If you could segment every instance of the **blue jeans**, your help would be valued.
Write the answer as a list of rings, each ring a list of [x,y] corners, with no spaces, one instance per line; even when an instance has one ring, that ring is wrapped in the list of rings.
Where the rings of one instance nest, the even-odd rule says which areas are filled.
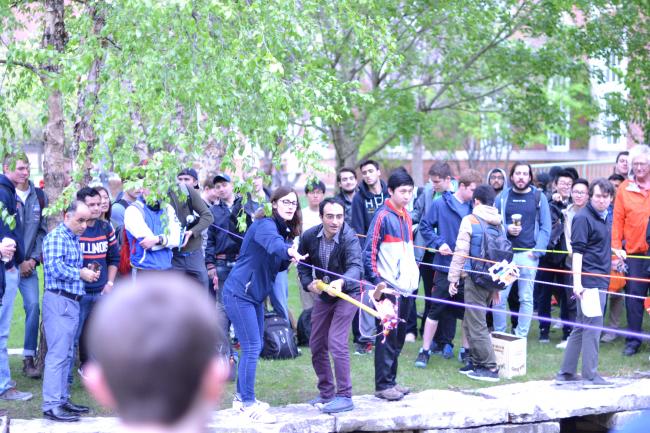
[[[19,271],[15,268],[10,271],[5,271],[5,278],[6,284],[5,291],[0,308],[0,394],[10,388],[9,384],[11,377],[7,347],[13,310],[13,304],[18,289]],[[1,261],[0,266],[5,265]]]
[[[272,307],[275,312],[289,321],[288,298],[288,271],[282,271],[277,274],[272,293],[270,297]]]
[[[75,361],[74,357],[79,349],[79,353],[80,367],[87,361],[87,355],[84,342],[82,340],[86,323],[96,303],[100,300],[102,295],[99,293],[90,293],[83,295],[79,303],[79,318],[77,328],[74,339],[73,357],[68,375],[68,383],[72,384],[74,371]]]
[[[44,331],[48,345],[48,349],[45,359],[43,374],[43,395],[42,410],[47,411],[66,403],[70,395],[70,388],[68,382],[68,375],[73,359],[74,338],[78,327],[80,307],[78,302],[46,290],[43,297],[43,319]]]
[[[263,346],[264,314],[263,304],[252,303],[226,293],[223,297],[226,312],[233,325],[241,346],[241,351],[238,368],[237,391],[240,395],[243,403],[248,405],[255,402],[255,383],[257,362]]]
[[[23,352],[23,357],[31,356],[35,356],[39,329],[40,312],[39,301],[39,280],[36,268],[29,277],[20,277],[19,288],[22,297],[25,314],[25,330]]]
[[[519,268],[520,274],[520,278],[518,281],[518,292],[520,304],[518,322],[517,328],[514,330],[514,334],[521,337],[527,337],[530,327],[533,310],[533,297],[534,281],[537,269],[531,269],[528,267],[538,267],[539,258],[531,258],[528,251],[514,253],[513,262],[519,266],[527,266]],[[506,332],[507,322],[505,313],[494,311],[493,316],[494,330],[500,332]],[[506,311],[507,300],[511,289],[511,285],[500,292],[500,304],[492,306],[496,310]]]

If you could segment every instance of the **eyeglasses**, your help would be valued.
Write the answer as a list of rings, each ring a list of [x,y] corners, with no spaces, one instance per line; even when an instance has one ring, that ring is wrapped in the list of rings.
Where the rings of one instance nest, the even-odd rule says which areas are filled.
[[[578,196],[582,196],[587,194],[587,192],[583,191],[572,191],[572,194]]]
[[[287,200],[289,199],[284,199],[279,201],[286,206],[290,206],[297,207],[298,203],[297,201]]]

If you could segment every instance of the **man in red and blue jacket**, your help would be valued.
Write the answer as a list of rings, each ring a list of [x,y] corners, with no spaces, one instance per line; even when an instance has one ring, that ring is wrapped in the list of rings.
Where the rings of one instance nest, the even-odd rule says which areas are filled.
[[[391,196],[375,214],[370,224],[364,248],[364,263],[365,279],[374,285],[384,282],[390,287],[400,291],[411,293],[417,290],[419,281],[419,272],[414,255],[411,219],[406,207],[412,198],[414,183],[410,175],[405,170],[396,170],[388,179],[388,189]],[[402,399],[411,390],[396,383],[396,379],[399,355],[404,344],[407,324],[403,321],[384,338],[380,328],[376,337],[375,364],[375,395],[380,398],[393,401]],[[398,317],[404,321],[408,316],[411,304],[408,297],[383,294],[381,296],[398,304]]]

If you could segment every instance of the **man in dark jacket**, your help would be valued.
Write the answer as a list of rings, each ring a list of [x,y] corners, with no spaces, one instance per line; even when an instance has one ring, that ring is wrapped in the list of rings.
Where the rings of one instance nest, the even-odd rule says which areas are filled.
[[[185,196],[181,198],[172,192],[170,195],[171,203],[184,230],[184,241],[180,248],[173,250],[172,268],[182,272],[194,278],[208,290],[209,285],[207,272],[205,266],[203,253],[202,234],[213,222],[213,216],[208,207],[201,197],[198,188],[198,174],[194,169],[189,168],[181,171],[177,177],[181,194]]]
[[[0,176],[0,203],[3,212],[6,211],[7,217],[0,217],[0,241],[6,237],[12,239],[15,243],[15,252],[11,258],[9,249],[5,251],[6,255],[0,264],[4,278],[0,287],[2,303],[0,307],[0,400],[30,400],[33,394],[19,391],[10,385],[11,377],[7,348],[6,346],[9,334],[13,310],[13,304],[18,287],[19,275],[17,264],[22,263],[24,259],[24,245],[21,235],[22,231],[20,217],[17,211],[17,202],[15,186],[7,175],[26,180],[29,174],[29,163],[23,151],[6,157],[3,166],[4,174]]]
[[[30,378],[40,378],[41,374],[34,364],[34,358],[37,346],[40,313],[39,302],[39,279],[36,267],[42,263],[42,243],[47,231],[47,219],[43,214],[43,208],[47,206],[47,198],[42,190],[37,190],[29,179],[29,162],[25,154],[20,161],[16,161],[16,169],[12,171],[8,166],[5,172],[8,178],[15,185],[17,197],[17,208],[22,230],[20,234],[24,243],[24,260],[19,265],[19,278],[18,287],[22,296],[25,315],[25,332],[23,350],[23,373]],[[22,170],[27,166],[27,171]]]
[[[589,188],[590,202],[575,215],[571,228],[571,245],[573,252],[572,262],[573,280],[573,293],[578,300],[578,308],[577,323],[589,326],[586,330],[579,326],[574,327],[568,341],[560,371],[556,377],[556,384],[575,383],[580,380],[576,374],[579,357],[582,353],[582,385],[586,388],[612,387],[614,384],[603,379],[597,372],[599,353],[600,330],[603,325],[603,313],[609,281],[612,252],[621,260],[626,258],[625,251],[611,249],[611,230],[607,222],[607,210],[614,194],[614,188],[605,178],[595,179]]]
[[[350,225],[352,220],[352,202],[356,193],[358,188],[357,177],[355,170],[353,168],[343,167],[337,173],[337,183],[339,190],[339,192],[336,197],[340,199],[345,206],[345,220],[346,224]]]
[[[381,173],[378,162],[371,160],[365,160],[360,163],[359,168],[363,179],[352,202],[351,215],[351,226],[360,237],[359,241],[362,249],[366,241],[365,237],[375,213],[389,197],[388,187],[381,178]],[[364,312],[359,312],[354,318],[352,326],[356,348],[355,353],[360,355],[372,352],[372,339],[365,337],[367,335],[373,335],[375,327],[373,317]],[[369,299],[363,299],[363,303],[370,304]]]
[[[330,292],[324,294],[317,286],[318,281],[329,282],[331,290],[341,291],[358,300],[360,295],[359,285],[356,281],[360,279],[362,269],[360,244],[355,233],[344,221],[344,206],[338,198],[326,198],[319,204],[319,213],[323,223],[308,230],[300,237],[299,253],[307,256],[304,262],[332,272],[331,274],[305,265],[297,267],[302,287],[311,292],[320,295],[315,298],[311,316],[311,325],[310,348],[312,352],[312,364],[318,378],[319,396],[309,403],[323,403],[322,412],[333,413],[352,410],[352,383],[350,373],[350,357],[347,343],[352,320],[357,308],[353,305],[338,298]],[[330,364],[330,353],[334,362],[336,381],[335,387]],[[338,277],[342,274],[345,278]]]

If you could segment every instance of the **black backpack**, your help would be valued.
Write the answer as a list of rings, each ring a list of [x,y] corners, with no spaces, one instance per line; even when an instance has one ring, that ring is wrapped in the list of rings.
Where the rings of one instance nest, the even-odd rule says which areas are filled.
[[[299,317],[297,324],[297,342],[298,346],[308,346],[310,338],[311,332],[311,319],[312,307],[303,311]]]
[[[567,250],[566,240],[564,234],[564,216],[559,208],[553,205],[549,205],[552,225],[547,248],[548,250],[563,251]],[[568,256],[562,253],[546,253],[542,259],[543,264],[553,267],[561,267]]]
[[[480,250],[480,257],[490,261],[471,260],[471,269],[470,278],[477,286],[490,291],[504,290],[506,286],[498,281],[494,281],[489,274],[489,268],[493,266],[495,262],[499,262],[504,261],[511,262],[513,258],[512,243],[508,240],[502,225],[495,225],[489,224],[479,217],[472,215],[480,224],[483,232]]]
[[[267,359],[293,359],[300,355],[296,342],[295,334],[288,321],[283,317],[274,313],[266,313],[264,321],[264,345],[261,353],[261,357]]]

